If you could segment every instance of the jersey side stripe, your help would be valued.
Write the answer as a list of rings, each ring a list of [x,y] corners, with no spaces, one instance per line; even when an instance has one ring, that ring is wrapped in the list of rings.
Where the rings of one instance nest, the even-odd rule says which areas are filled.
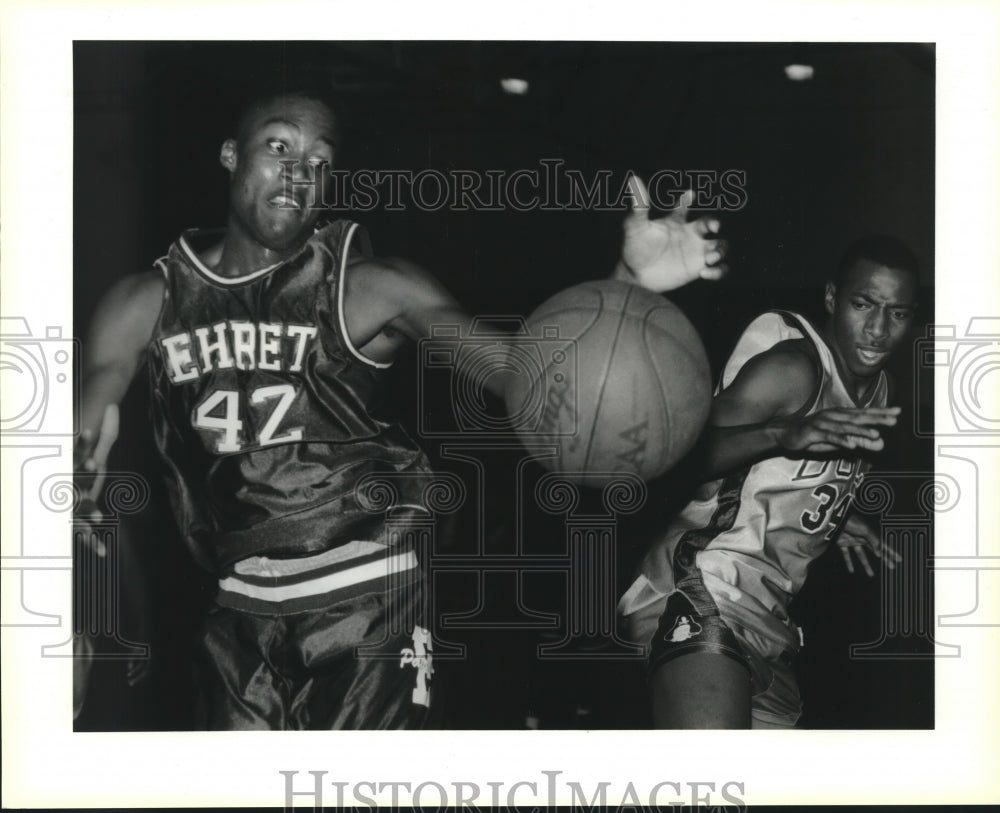
[[[337,288],[336,294],[338,321],[341,335],[348,350],[357,359],[370,366],[380,369],[385,369],[392,366],[391,362],[384,363],[375,361],[363,355],[354,345],[349,335],[344,314],[344,297],[346,269],[351,240],[358,227],[358,223],[352,223],[345,238],[341,254],[336,284]],[[329,251],[326,247],[322,246],[324,250]]]
[[[723,481],[718,494],[716,508],[707,525],[701,528],[690,530],[682,534],[674,551],[673,562],[676,589],[683,591],[696,610],[703,615],[716,614],[718,610],[703,581],[701,571],[696,564],[697,553],[706,549],[713,539],[733,528],[741,505],[741,494],[744,483],[750,471],[749,467],[739,472],[728,476]]]

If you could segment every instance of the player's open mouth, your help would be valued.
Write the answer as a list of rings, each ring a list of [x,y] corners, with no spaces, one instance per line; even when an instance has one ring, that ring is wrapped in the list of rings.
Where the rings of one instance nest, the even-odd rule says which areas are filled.
[[[283,194],[279,194],[271,198],[268,202],[273,207],[285,209],[301,209],[302,207],[299,201],[294,197]]]
[[[871,365],[877,364],[883,361],[888,356],[888,352],[875,349],[869,349],[858,347],[857,350],[859,356],[864,363]]]

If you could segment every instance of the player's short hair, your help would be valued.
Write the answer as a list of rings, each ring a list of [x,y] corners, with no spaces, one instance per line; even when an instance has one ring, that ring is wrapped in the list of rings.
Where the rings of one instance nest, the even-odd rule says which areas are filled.
[[[325,79],[319,76],[291,77],[283,75],[278,78],[255,86],[251,94],[245,98],[235,119],[234,129],[231,135],[239,142],[245,134],[246,129],[256,110],[277,98],[292,98],[307,99],[324,105],[333,112],[336,125],[335,137],[339,146],[342,135],[342,104]]]
[[[832,280],[838,288],[844,284],[852,268],[861,260],[868,260],[882,266],[911,273],[915,281],[919,281],[919,265],[915,255],[906,244],[893,236],[882,234],[872,234],[860,238],[850,245],[844,254]]]

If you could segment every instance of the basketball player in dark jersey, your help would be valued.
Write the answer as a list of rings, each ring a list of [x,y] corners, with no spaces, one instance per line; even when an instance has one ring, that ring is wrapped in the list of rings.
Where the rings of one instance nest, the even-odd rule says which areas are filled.
[[[880,428],[894,425],[900,409],[888,406],[888,380],[882,367],[900,345],[913,318],[917,292],[916,263],[910,251],[890,237],[863,238],[847,252],[836,280],[826,285],[826,325],[820,332],[795,313],[771,312],[757,318],[743,333],[724,369],[709,420],[703,486],[646,554],[637,578],[618,605],[632,637],[648,647],[648,673],[655,725],[670,728],[794,727],[802,709],[790,663],[799,646],[799,633],[786,612],[792,596],[803,586],[810,563],[836,538],[853,573],[852,550],[870,576],[867,549],[893,567],[898,555],[883,548],[877,535],[850,511],[853,497],[868,465],[865,455],[884,448]]]
[[[339,137],[337,116],[324,99],[308,91],[259,98],[241,117],[235,136],[223,143],[219,160],[230,176],[229,215],[222,232],[185,232],[151,271],[118,281],[98,307],[84,348],[80,465],[93,470],[103,416],[118,403],[144,359],[149,362],[153,429],[165,465],[167,489],[184,537],[197,560],[219,576],[219,592],[203,632],[210,727],[230,729],[395,728],[429,725],[433,646],[423,608],[424,575],[412,549],[387,535],[383,520],[360,505],[354,487],[365,477],[391,476],[404,485],[399,511],[417,513],[430,471],[426,457],[401,427],[376,416],[380,376],[405,342],[428,336],[434,323],[471,325],[471,319],[431,274],[405,260],[373,258],[364,230],[347,220],[318,227],[324,169],[335,161]],[[686,204],[664,219],[650,220],[643,185],[635,178],[633,211],[626,217],[623,254],[612,275],[662,292],[696,279],[722,277],[725,246],[713,217],[687,221]],[[499,395],[502,375],[488,378]]]

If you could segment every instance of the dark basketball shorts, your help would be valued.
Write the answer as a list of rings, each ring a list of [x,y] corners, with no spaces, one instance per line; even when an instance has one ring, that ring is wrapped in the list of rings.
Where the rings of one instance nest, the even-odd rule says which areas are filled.
[[[425,625],[425,583],[414,553],[368,542],[353,542],[314,556],[292,559],[251,558],[237,564],[234,572],[221,580],[218,597],[206,620],[202,641],[206,726],[212,730],[393,729],[435,727],[439,703],[433,692],[433,644]]]
[[[751,682],[752,702],[752,727],[757,728],[793,728],[801,715],[801,700],[792,667],[794,652],[785,644],[761,632],[768,625],[758,623],[751,611],[730,604],[710,613],[699,613],[685,594],[678,590],[665,594],[656,588],[641,574],[619,603],[619,611],[625,622],[627,638],[647,647],[649,675],[671,660],[693,652],[712,652],[732,658],[746,667]]]

